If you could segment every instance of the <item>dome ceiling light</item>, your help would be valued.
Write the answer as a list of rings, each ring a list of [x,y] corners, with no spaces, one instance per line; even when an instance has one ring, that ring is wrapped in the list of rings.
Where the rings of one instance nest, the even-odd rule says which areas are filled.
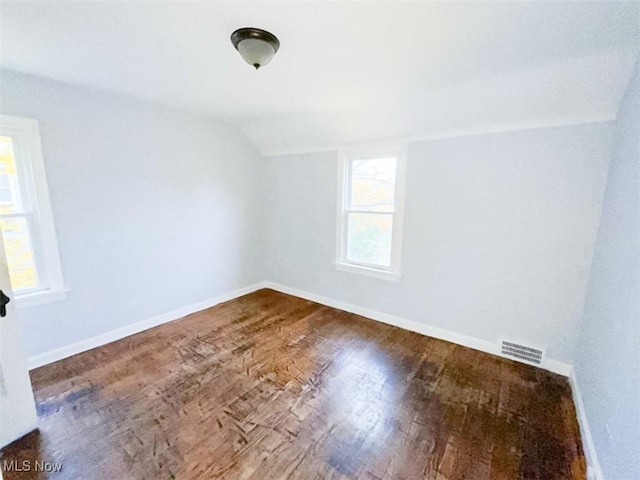
[[[279,41],[272,33],[256,28],[241,28],[232,33],[231,37],[231,41],[233,45],[247,63],[257,69],[268,64],[276,53],[280,45]]]

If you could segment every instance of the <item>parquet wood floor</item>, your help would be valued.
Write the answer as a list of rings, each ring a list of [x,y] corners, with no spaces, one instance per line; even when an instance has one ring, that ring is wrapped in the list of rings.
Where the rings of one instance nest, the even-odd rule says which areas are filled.
[[[270,479],[469,480],[585,480],[585,463],[568,379],[545,371],[407,331],[270,290],[263,290],[110,344],[32,371],[41,428],[2,451],[5,479],[142,479],[161,480],[222,479],[265,480]],[[34,472],[34,460],[63,463],[57,473]],[[26,461],[31,461],[31,472],[7,471],[11,461]]]

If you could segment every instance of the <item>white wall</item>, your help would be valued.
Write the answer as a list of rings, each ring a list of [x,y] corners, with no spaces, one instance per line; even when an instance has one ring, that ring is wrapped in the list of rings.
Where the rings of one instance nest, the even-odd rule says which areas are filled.
[[[586,414],[604,476],[608,480],[640,480],[640,330],[640,66],[639,62],[618,114],[614,148],[608,177],[600,227],[598,233],[580,337],[574,365],[577,381],[582,393]]]
[[[612,122],[425,141],[409,144],[405,225],[401,283],[394,283],[336,270],[332,264],[335,257],[337,158],[336,152],[267,157],[263,200],[268,252],[266,270],[274,282],[496,343],[502,335],[548,348],[549,357],[571,364],[585,292],[605,184],[613,129]]]
[[[1,113],[38,119],[64,276],[70,291],[66,301],[19,310],[28,356],[36,355],[263,280],[261,270],[254,197],[257,191],[255,170],[260,164],[256,151],[243,137],[231,128],[196,117],[5,70],[1,72]]]
[[[412,143],[409,152],[402,282],[393,283],[334,270],[337,157],[335,152],[259,158],[253,148],[235,130],[207,120],[18,73],[2,71],[1,113],[39,119],[65,281],[71,290],[66,301],[20,311],[28,353],[32,357],[265,279],[491,342],[505,336],[546,347],[550,357],[571,364],[583,304],[610,153],[613,124],[603,123],[461,137]]]

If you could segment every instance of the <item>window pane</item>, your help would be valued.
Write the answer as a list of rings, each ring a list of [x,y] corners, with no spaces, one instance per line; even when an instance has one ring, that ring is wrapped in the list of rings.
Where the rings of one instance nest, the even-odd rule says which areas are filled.
[[[14,145],[11,137],[5,136],[0,136],[0,213],[18,213],[23,211],[22,209],[16,165]]]
[[[351,175],[351,190],[350,209],[370,211],[389,212],[393,212],[394,208],[395,180],[396,180],[396,157],[389,157],[387,158],[381,158],[361,160],[354,160],[351,164],[352,168]]]
[[[12,189],[11,188],[9,175],[4,173],[0,173],[0,206],[5,205],[12,203],[13,199]]]
[[[356,262],[388,267],[391,263],[391,248],[393,215],[369,213],[348,213],[347,256],[348,260]]]
[[[0,218],[0,227],[2,232],[12,288],[16,292],[22,290],[34,288],[38,286],[38,277],[35,263],[35,259],[30,237],[28,225],[26,218],[22,217]]]

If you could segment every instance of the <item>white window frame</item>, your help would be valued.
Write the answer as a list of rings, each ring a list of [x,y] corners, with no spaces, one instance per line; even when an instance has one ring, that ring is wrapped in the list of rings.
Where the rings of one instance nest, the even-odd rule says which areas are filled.
[[[30,218],[30,231],[40,286],[36,289],[23,292],[14,292],[14,299],[18,308],[33,306],[65,299],[67,291],[64,284],[52,211],[40,138],[38,123],[33,119],[3,115],[0,115],[0,134],[13,138],[17,167],[20,180],[20,191],[23,201],[27,205]]]
[[[335,265],[338,270],[365,275],[381,279],[398,282],[401,278],[401,263],[405,197],[407,146],[406,142],[379,142],[342,147],[338,153],[338,189],[337,212],[336,247],[336,258]],[[394,200],[393,219],[390,267],[384,267],[356,262],[348,259],[347,254],[347,237],[348,229],[347,225],[348,203],[350,199],[351,181],[351,163],[355,160],[379,158],[396,157],[396,183],[394,193]]]

